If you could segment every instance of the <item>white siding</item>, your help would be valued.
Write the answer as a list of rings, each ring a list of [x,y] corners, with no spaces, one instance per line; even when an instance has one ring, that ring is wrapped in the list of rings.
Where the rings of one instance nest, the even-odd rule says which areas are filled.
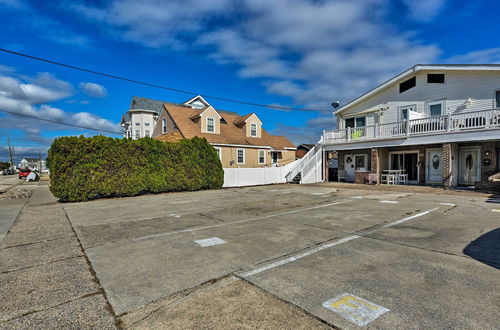
[[[344,112],[340,114],[342,128],[344,127],[343,118],[355,116],[359,112],[374,109],[387,108],[380,119],[380,123],[388,123],[398,121],[398,106],[417,104],[417,111],[428,117],[427,107],[427,103],[439,100],[444,100],[445,104],[444,113],[457,113],[470,111],[490,109],[495,107],[495,91],[500,89],[500,72],[496,71],[421,71],[416,74],[416,86],[402,93],[399,93],[399,82],[371,97],[353,106]],[[427,73],[445,73],[445,84],[431,84],[427,83]],[[373,124],[373,120],[367,118],[367,125]],[[470,98],[472,102],[466,106],[466,100]],[[413,76],[409,76],[401,81],[403,81]]]
[[[140,138],[145,137],[145,132],[148,131],[152,133],[156,124],[153,114],[150,112],[131,112],[131,124],[130,128],[132,132],[132,138],[134,139],[136,138],[135,134],[136,130],[140,130]],[[145,126],[146,122],[150,124],[150,126]],[[136,123],[139,123],[139,126],[136,126]]]

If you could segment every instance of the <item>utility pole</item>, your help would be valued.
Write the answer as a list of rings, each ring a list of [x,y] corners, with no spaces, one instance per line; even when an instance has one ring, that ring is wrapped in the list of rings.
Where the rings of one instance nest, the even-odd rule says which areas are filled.
[[[39,153],[39,165],[38,170],[41,174],[42,170],[42,155],[43,154]]]
[[[9,154],[11,167],[13,167],[14,163],[13,165],[13,153],[14,151],[12,146],[11,148],[10,141],[10,137],[8,137],[8,142]]]

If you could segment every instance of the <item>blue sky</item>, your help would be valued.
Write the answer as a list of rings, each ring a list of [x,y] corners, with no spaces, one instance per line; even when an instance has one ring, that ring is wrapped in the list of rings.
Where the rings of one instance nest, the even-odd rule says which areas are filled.
[[[498,23],[499,1],[404,0],[394,1],[370,0],[176,0],[52,1],[0,0],[0,12],[2,19],[0,38],[1,47],[12,50],[109,73],[185,90],[265,104],[327,109],[332,101],[339,100],[344,103],[417,63],[500,63],[500,44]],[[186,101],[190,96],[100,77],[6,54],[0,52],[0,109],[119,132],[121,114],[127,110],[132,96],[142,96],[174,102]],[[218,109],[237,111],[242,114],[256,112],[270,133],[285,135],[297,144],[316,141],[322,129],[334,129],[335,119],[329,112],[276,111],[208,99]],[[11,138],[19,156],[44,153],[55,136],[81,134],[92,135],[96,133],[0,113],[0,158],[5,158],[5,145],[7,137]]]

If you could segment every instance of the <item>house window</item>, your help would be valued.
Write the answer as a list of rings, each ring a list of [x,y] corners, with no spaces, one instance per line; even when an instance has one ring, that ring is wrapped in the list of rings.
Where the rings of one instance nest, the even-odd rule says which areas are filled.
[[[367,158],[366,155],[355,155],[354,158],[355,170],[366,170],[367,165],[366,162]]]
[[[427,74],[427,83],[439,83],[444,84],[445,82],[445,75],[443,74]]]
[[[358,117],[354,118],[349,118],[345,119],[345,128],[351,127],[352,128],[357,127],[361,127],[366,126],[366,117]]]
[[[265,156],[265,150],[259,150],[259,164],[264,164],[266,163]]]
[[[145,126],[149,127],[150,125],[150,123],[148,122],[144,124],[146,125]]]
[[[150,130],[145,130],[145,137],[150,137]]]
[[[166,118],[163,118],[162,121],[162,134],[166,133],[167,131],[167,122]]]
[[[244,164],[245,162],[245,154],[244,149],[237,149],[237,163],[240,164]]]
[[[206,120],[206,130],[211,133],[215,132],[215,121],[213,117],[207,117]]]
[[[428,105],[429,113],[431,117],[437,116],[441,116],[443,111],[443,104],[442,102],[438,102],[436,103],[432,103]]]
[[[135,126],[140,126],[140,124],[141,123],[137,122],[136,121]]]
[[[496,91],[495,93],[496,105],[497,108],[500,108],[500,91]]]
[[[220,147],[214,147],[218,156],[221,161],[222,159],[222,152]]]
[[[135,138],[138,139],[140,138],[140,130],[135,130]]]
[[[256,137],[257,135],[257,124],[253,123],[251,125],[251,137]]]
[[[399,93],[402,93],[416,86],[416,77],[413,77],[409,79],[399,84]]]

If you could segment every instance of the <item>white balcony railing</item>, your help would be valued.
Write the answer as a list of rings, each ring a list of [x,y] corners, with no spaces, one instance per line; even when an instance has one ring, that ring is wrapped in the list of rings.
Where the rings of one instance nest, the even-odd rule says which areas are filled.
[[[494,129],[500,129],[500,108],[476,111],[423,118],[409,120],[354,128],[350,128],[328,131],[324,131],[323,138],[324,144],[334,144],[392,138],[413,136],[446,132],[455,132],[475,130]]]

